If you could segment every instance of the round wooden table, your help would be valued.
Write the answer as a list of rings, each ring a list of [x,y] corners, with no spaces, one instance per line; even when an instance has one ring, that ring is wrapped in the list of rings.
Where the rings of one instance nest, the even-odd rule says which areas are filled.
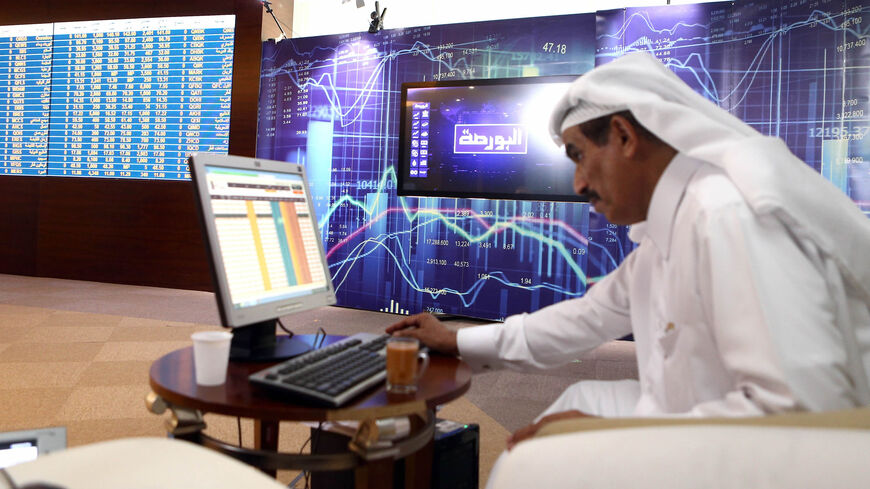
[[[455,357],[431,354],[429,366],[421,378],[416,393],[400,395],[387,393],[384,384],[372,388],[342,407],[332,408],[317,406],[264,388],[248,381],[248,376],[273,364],[230,362],[225,385],[205,387],[195,383],[192,346],[169,353],[155,361],[150,370],[150,385],[153,391],[148,397],[149,410],[159,414],[171,409],[173,418],[167,423],[171,435],[206,445],[257,466],[269,473],[285,468],[319,470],[347,469],[350,461],[355,461],[357,487],[362,488],[369,479],[378,487],[384,487],[384,471],[391,470],[392,464],[378,468],[372,460],[393,460],[412,454],[407,461],[412,470],[406,470],[406,483],[418,487],[427,487],[431,462],[435,407],[462,396],[470,388],[471,370],[466,363]],[[404,445],[399,441],[391,453],[396,456],[384,457],[383,453],[368,453],[357,445],[356,453],[350,451],[342,456],[284,454],[277,452],[279,421],[360,421],[362,426],[379,419],[409,415],[412,419],[412,431]],[[255,446],[253,450],[230,445],[207,436],[201,431],[206,427],[201,417],[205,412],[253,419],[255,424]],[[345,337],[329,335],[322,342],[323,347]],[[314,335],[298,335],[312,345],[315,339]]]

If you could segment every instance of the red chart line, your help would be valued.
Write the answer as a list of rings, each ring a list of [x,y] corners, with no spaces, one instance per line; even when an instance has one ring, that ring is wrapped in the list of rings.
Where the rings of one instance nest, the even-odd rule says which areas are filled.
[[[372,218],[362,226],[337,243],[327,251],[326,256],[328,258],[335,252],[388,214],[410,211],[416,213],[421,212],[420,208],[406,209],[399,207],[392,207],[383,211],[376,216]],[[535,223],[554,224],[562,228],[568,233],[584,245],[588,245],[588,239],[562,220],[539,218],[523,216],[514,216],[508,221],[512,223],[518,221]],[[425,208],[421,211],[435,211],[443,214],[458,213],[467,213],[473,217],[483,226],[487,229],[491,229],[492,225],[473,209],[433,209]],[[503,227],[493,232],[496,234],[500,233],[508,229]]]

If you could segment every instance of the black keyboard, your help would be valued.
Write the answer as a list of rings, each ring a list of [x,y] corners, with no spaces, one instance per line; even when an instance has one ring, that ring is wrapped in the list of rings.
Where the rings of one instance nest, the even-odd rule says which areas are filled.
[[[370,333],[358,333],[322,348],[305,353],[250,375],[248,380],[269,388],[278,390],[294,398],[304,399],[336,407],[345,403],[369,388],[383,381],[386,375],[385,346],[389,335],[381,335]]]

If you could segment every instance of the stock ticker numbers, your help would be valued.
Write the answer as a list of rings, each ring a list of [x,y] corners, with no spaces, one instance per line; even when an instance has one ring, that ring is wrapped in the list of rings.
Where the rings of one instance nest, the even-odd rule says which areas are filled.
[[[400,303],[403,311],[427,310],[496,319],[585,294],[586,288],[615,268],[633,248],[625,227],[614,226],[582,204],[435,198],[398,198],[395,192],[400,84],[407,81],[465,79],[581,73],[633,50],[651,51],[701,95],[766,134],[782,137],[794,153],[849,195],[866,212],[870,210],[870,148],[865,139],[870,127],[867,1],[793,0],[713,3],[611,10],[588,14],[387,30],[374,35],[354,34],[288,40],[264,44],[258,156],[306,164],[312,186],[321,230],[340,304],[379,311]],[[551,108],[541,108],[544,121]]]
[[[52,24],[0,27],[0,174],[40,175],[46,173],[47,166],[51,86],[52,50]]]
[[[186,160],[189,153],[205,151],[226,153],[228,148],[233,52],[234,20],[233,16],[212,16],[60,23],[35,26],[0,27],[0,133],[7,137],[0,144],[0,174],[17,174],[120,178],[189,179]],[[3,93],[4,84],[11,89]]]

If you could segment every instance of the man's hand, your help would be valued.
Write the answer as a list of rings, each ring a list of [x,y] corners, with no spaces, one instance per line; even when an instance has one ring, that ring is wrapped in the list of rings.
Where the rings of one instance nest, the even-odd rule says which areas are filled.
[[[545,425],[552,422],[565,419],[588,417],[592,417],[578,410],[571,410],[548,415],[544,417],[536,423],[523,427],[507,438],[507,449],[510,450],[518,443],[532,437]]]
[[[428,313],[420,313],[406,318],[390,326],[386,329],[386,333],[396,336],[406,336],[416,338],[424,345],[433,350],[452,355],[458,355],[457,336],[456,332],[449,330],[436,318]]]

